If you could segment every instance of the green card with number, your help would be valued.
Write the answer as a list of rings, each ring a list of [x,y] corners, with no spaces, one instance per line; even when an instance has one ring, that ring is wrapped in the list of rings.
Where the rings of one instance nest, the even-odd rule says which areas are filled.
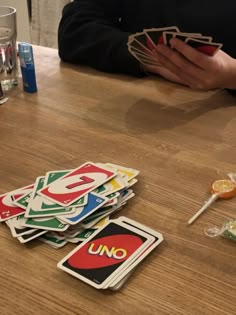
[[[23,223],[21,224],[24,226],[40,229],[46,230],[57,231],[66,231],[69,226],[68,224],[64,224],[60,222],[57,218],[53,217],[45,217],[43,218],[25,218]]]
[[[13,201],[13,203],[21,208],[26,210],[30,199],[31,195],[32,192],[28,192],[30,193],[27,193],[16,200]]]

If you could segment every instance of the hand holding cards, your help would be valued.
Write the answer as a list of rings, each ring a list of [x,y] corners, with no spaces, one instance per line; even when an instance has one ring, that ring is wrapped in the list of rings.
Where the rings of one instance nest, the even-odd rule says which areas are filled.
[[[128,43],[127,42],[129,52],[141,63],[148,66],[159,66],[158,61],[156,60],[154,51],[157,45],[164,44],[171,47],[170,39],[175,38],[182,40],[190,46],[203,53],[209,56],[214,56],[218,50],[222,48],[223,44],[213,42],[212,37],[208,36],[204,36],[199,33],[186,33],[180,32],[177,26],[170,26],[172,27],[160,28],[144,29],[143,32],[137,33],[129,36]]]

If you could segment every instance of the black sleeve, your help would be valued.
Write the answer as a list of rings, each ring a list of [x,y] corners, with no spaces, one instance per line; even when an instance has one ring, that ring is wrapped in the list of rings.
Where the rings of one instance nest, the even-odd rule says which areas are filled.
[[[122,13],[122,0],[76,0],[65,6],[59,26],[58,35],[59,56],[64,61],[75,63],[88,65],[102,71],[117,73],[126,73],[136,75],[142,75],[138,61],[128,52],[127,43],[129,33],[121,31],[120,26],[120,20]]]

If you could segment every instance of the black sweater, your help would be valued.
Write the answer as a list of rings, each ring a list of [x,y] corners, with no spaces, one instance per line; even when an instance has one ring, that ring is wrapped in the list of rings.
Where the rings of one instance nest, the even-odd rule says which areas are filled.
[[[236,59],[236,0],[228,0],[224,1],[218,0],[76,0],[64,8],[62,18],[59,27],[58,37],[59,53],[62,60],[75,63],[85,64],[100,70],[110,72],[120,72],[138,75],[141,73],[138,62],[130,55],[127,49],[127,40],[130,33],[135,33],[146,28],[171,26],[176,25],[183,32],[188,32],[201,33],[207,36],[213,36],[214,41],[223,43],[223,50]]]

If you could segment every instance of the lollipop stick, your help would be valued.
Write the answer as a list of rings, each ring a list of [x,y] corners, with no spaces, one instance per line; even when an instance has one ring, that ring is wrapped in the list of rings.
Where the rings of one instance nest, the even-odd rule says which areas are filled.
[[[209,199],[202,207],[188,222],[188,224],[192,224],[207,208],[218,198],[218,194],[213,194]]]

